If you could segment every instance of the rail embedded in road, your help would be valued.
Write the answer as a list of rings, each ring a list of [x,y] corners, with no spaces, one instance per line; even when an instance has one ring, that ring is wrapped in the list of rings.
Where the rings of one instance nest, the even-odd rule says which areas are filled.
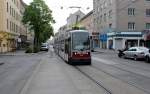
[[[106,93],[107,94],[112,94],[111,91],[103,86],[102,83],[94,79],[86,73],[81,70],[81,69],[76,66],[74,67],[81,73],[92,81],[99,87],[103,89]]]

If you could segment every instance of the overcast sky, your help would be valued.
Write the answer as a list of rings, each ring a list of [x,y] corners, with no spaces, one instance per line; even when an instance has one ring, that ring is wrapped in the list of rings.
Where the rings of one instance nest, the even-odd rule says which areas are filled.
[[[82,7],[81,10],[82,11],[85,13],[87,13],[91,10],[93,9],[93,0],[44,0],[46,3],[50,8],[53,12],[53,16],[56,22],[54,25],[55,32],[57,32],[58,28],[63,25],[66,24],[66,19],[69,15],[69,14],[74,12],[78,10],[76,9],[71,9],[68,7],[73,6],[78,6]],[[33,1],[31,0],[22,0],[26,3],[28,4]],[[89,7],[91,9],[86,9]],[[63,7],[63,9],[60,8]]]

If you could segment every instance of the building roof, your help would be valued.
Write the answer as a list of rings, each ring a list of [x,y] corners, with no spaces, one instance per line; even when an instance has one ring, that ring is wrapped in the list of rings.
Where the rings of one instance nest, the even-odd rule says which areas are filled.
[[[93,10],[90,11],[90,12],[83,17],[80,21],[84,20],[85,19],[91,15],[93,14]]]
[[[81,14],[86,15],[80,10],[77,11],[72,14],[72,12],[69,16],[69,17],[66,18],[68,19],[74,15],[79,14]]]

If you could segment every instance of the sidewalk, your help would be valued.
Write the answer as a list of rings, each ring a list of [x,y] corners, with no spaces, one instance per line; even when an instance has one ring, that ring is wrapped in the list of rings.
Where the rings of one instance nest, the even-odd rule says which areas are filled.
[[[0,53],[0,56],[18,56],[29,55],[33,55],[43,53],[45,53],[41,51],[37,53],[25,53],[25,50],[18,50],[14,52],[12,52]]]
[[[119,52],[116,50],[106,49],[96,48],[95,47],[94,52],[106,53],[117,54]]]
[[[21,55],[26,55],[25,51],[23,50],[17,50],[19,51],[12,52],[0,53],[0,56],[13,56],[16,55],[14,56]]]
[[[44,57],[37,68],[36,69],[33,73],[33,74],[29,79],[23,89],[20,94],[104,94],[106,93],[95,84],[93,84],[93,82],[84,76],[74,68],[71,66],[65,63],[61,60],[56,56],[52,55],[54,56],[46,55],[48,56],[44,56]]]

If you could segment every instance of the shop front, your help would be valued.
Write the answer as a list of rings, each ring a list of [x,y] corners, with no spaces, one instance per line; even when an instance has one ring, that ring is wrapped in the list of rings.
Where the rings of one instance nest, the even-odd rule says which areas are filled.
[[[16,39],[17,35],[5,32],[0,32],[0,53],[3,53],[12,51],[16,49]]]
[[[142,32],[110,32],[112,33],[107,33],[108,38],[107,43],[107,48],[110,49],[110,48],[113,49],[127,49],[131,47],[138,46],[144,46],[145,44],[145,43],[142,37]]]
[[[99,42],[99,38],[98,35],[99,37],[99,32],[92,32],[92,47],[95,48],[99,48],[99,44],[100,46]]]
[[[107,34],[100,34],[99,39],[100,37],[100,48],[105,49],[107,48],[107,38],[108,38]]]

